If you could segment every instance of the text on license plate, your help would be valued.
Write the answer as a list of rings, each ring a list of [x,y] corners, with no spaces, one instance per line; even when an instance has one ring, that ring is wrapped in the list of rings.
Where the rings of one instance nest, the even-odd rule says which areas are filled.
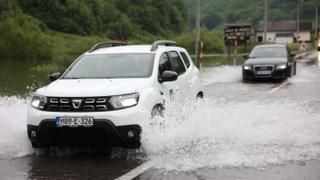
[[[270,75],[271,73],[271,71],[266,70],[264,71],[257,71],[257,74],[260,75]]]
[[[55,119],[57,127],[92,127],[94,123],[94,121],[93,117],[56,117],[56,119]]]

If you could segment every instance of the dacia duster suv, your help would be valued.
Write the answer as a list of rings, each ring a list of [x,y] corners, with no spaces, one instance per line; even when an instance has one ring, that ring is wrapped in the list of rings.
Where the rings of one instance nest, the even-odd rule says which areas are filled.
[[[175,42],[163,40],[155,42],[151,45],[127,45],[117,42],[104,42],[96,45],[76,59],[64,73],[55,73],[50,76],[51,83],[37,90],[33,95],[28,112],[27,124],[28,136],[34,149],[54,146],[118,146],[130,148],[138,148],[140,144],[141,124],[149,120],[153,115],[158,114],[163,108],[166,100],[202,97],[203,92],[199,77],[199,71],[194,65],[187,51],[183,48],[177,47]]]

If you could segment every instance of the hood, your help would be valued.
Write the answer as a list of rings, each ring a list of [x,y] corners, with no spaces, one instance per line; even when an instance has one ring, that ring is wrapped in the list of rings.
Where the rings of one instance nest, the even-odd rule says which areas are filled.
[[[287,58],[248,58],[250,59],[246,60],[244,64],[255,65],[262,65],[279,64],[288,63]]]
[[[48,96],[67,97],[81,97],[102,96],[108,96],[113,95],[126,94],[136,92],[140,90],[141,88],[145,88],[150,79],[142,78],[140,79],[60,79],[53,82],[47,86],[39,89],[36,93],[40,95]]]

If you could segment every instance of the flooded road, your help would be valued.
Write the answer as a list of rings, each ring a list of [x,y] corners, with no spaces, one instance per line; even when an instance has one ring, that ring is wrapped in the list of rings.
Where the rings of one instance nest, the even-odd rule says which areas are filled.
[[[124,178],[147,179],[320,179],[320,90],[320,69],[315,62],[309,59],[304,59],[299,62],[297,75],[285,81],[277,82],[255,82],[245,83],[241,81],[241,66],[222,66],[204,69],[202,75],[203,84],[206,84],[205,99],[201,102],[180,105],[174,104],[169,104],[164,118],[155,119],[151,126],[149,122],[143,126],[142,145],[140,150],[126,150],[118,148],[112,150],[72,149],[52,149],[35,153],[30,146],[26,136],[26,100],[13,96],[0,98],[0,115],[3,125],[0,130],[0,135],[4,138],[0,139],[0,179],[114,179],[120,177]]]

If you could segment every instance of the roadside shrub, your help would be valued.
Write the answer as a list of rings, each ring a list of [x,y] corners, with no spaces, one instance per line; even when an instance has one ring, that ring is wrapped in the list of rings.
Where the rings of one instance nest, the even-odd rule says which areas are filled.
[[[27,59],[44,58],[51,58],[53,54],[51,40],[50,36],[46,35],[43,31],[41,24],[35,19],[30,16],[25,15],[20,13],[14,17],[10,17],[5,20],[0,22],[0,58],[19,59],[24,59],[29,58]]]
[[[299,44],[295,43],[290,44],[288,45],[289,49],[293,52],[298,52],[299,50]]]
[[[223,53],[224,45],[224,41],[222,36],[219,32],[215,31],[209,31],[205,29],[202,29],[201,32],[201,41],[203,41],[204,45],[203,49],[205,54],[219,53]],[[185,48],[192,54],[196,53],[195,52],[195,32],[185,32],[175,38],[175,41],[181,46]]]

